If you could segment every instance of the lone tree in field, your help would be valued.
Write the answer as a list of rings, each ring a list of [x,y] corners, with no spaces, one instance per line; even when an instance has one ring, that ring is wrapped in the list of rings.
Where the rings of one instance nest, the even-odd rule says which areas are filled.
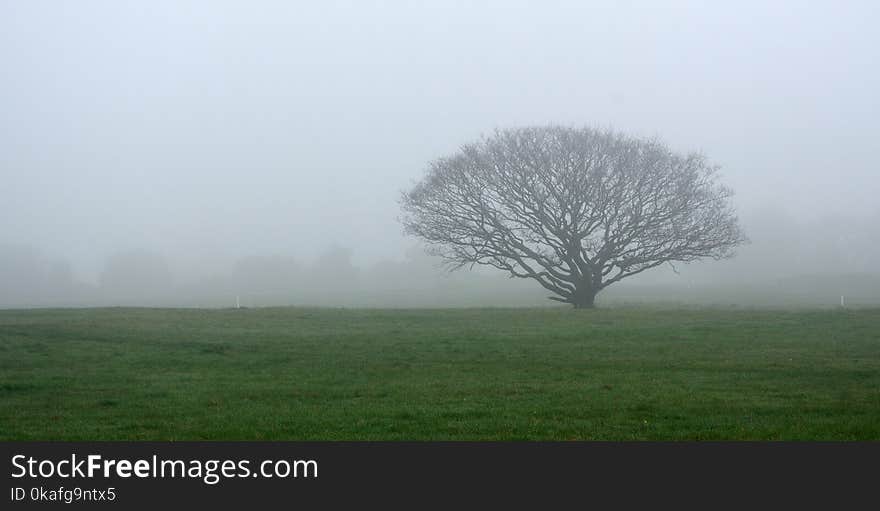
[[[596,294],[609,285],[665,263],[693,261],[702,258],[722,259],[732,256],[732,249],[745,240],[729,201],[732,191],[717,182],[717,168],[699,154],[678,155],[659,141],[634,138],[616,132],[551,126],[505,130],[464,147],[457,153],[432,162],[425,178],[401,199],[405,231],[426,241],[432,253],[442,256],[454,269],[479,264],[507,271],[511,277],[531,278],[555,295],[548,298],[571,304],[577,308],[593,307]]]

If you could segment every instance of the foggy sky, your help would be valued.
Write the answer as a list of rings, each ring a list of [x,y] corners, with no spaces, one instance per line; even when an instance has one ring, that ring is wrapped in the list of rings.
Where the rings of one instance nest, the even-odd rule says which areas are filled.
[[[427,163],[496,128],[549,123],[611,127],[636,135],[658,136],[680,151],[700,150],[722,167],[723,181],[736,191],[735,205],[759,232],[760,212],[770,208],[807,223],[838,215],[880,220],[878,150],[880,109],[880,8],[878,2],[351,2],[87,1],[65,2],[9,0],[0,2],[0,245],[26,246],[69,262],[77,279],[96,283],[107,259],[116,253],[147,248],[167,258],[176,274],[209,275],[248,255],[277,254],[312,260],[332,245],[348,247],[359,264],[402,259],[415,240],[404,238],[397,217],[399,192],[420,178]]]

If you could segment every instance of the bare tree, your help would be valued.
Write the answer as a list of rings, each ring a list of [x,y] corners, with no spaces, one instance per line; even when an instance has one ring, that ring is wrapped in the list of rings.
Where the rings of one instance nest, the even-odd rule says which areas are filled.
[[[533,279],[554,294],[550,299],[572,304],[576,308],[593,307],[596,293],[613,283],[668,262],[686,262],[707,257],[717,259],[731,257],[733,247],[746,240],[728,200],[733,192],[717,182],[717,168],[699,154],[678,155],[659,141],[633,138],[616,132],[551,126],[496,131],[494,135],[463,147],[455,154],[432,162],[425,178],[401,197],[405,231],[426,241],[432,253],[442,256],[453,269],[478,264],[502,269],[514,277]]]

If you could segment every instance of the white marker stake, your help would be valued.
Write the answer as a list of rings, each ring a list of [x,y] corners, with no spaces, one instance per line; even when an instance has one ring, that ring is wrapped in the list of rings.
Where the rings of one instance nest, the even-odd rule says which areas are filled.
[[[240,309],[240,299],[238,295],[236,297],[236,309]]]
[[[840,307],[845,307],[845,300],[843,295],[841,295],[840,300]]]

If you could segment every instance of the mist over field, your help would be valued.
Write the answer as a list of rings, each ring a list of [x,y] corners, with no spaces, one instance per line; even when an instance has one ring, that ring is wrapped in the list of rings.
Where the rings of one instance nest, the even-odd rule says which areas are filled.
[[[734,203],[749,242],[731,259],[655,268],[601,292],[598,304],[662,302],[756,306],[837,306],[844,295],[847,306],[880,305],[880,184],[877,149],[880,132],[880,38],[876,30],[880,7],[876,2],[460,2],[72,2],[25,1],[0,4],[0,308],[113,305],[204,307],[299,305],[362,307],[500,306],[551,305],[539,285],[484,268],[446,272],[400,224],[400,194],[422,177],[429,163],[496,129],[549,124],[608,127],[637,136],[657,136],[679,152],[700,151],[721,168],[722,182],[735,191]]]

